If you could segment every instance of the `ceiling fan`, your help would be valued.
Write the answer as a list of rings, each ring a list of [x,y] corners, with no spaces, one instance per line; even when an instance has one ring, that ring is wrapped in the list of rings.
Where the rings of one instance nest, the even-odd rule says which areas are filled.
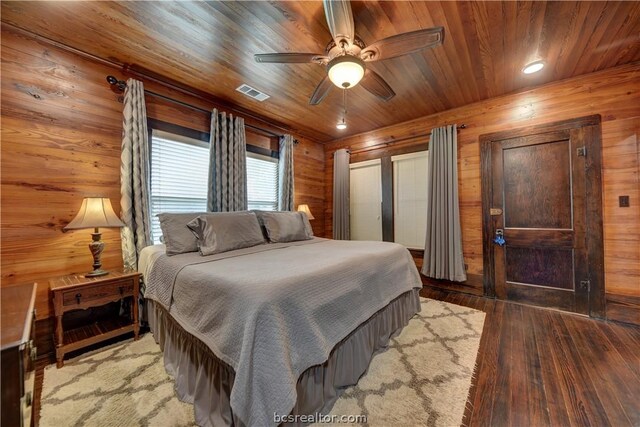
[[[367,46],[355,33],[352,10],[349,0],[323,0],[326,19],[332,38],[325,50],[325,54],[307,53],[270,53],[253,55],[256,61],[262,63],[316,63],[327,67],[327,76],[318,84],[309,101],[310,105],[317,105],[325,98],[333,85],[343,89],[349,89],[361,83],[362,87],[378,97],[386,101],[395,96],[395,92],[380,75],[366,66],[368,62],[390,59],[440,45],[444,37],[444,27],[436,27],[399,34],[379,40]]]

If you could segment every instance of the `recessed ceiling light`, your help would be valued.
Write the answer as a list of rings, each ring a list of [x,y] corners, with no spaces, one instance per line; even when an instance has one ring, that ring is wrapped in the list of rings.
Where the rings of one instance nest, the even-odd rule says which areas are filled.
[[[343,118],[342,121],[337,123],[336,128],[340,130],[343,130],[347,128],[347,125]]]
[[[535,61],[525,66],[522,71],[525,74],[530,74],[535,73],[543,69],[545,65],[543,61]]]

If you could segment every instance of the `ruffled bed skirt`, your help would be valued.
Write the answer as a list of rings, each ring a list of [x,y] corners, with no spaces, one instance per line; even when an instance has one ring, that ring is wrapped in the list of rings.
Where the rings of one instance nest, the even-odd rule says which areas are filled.
[[[198,425],[205,427],[244,426],[243,422],[234,415],[229,402],[235,376],[234,369],[222,361],[201,341],[184,330],[168,313],[162,306],[147,299],[149,325],[164,354],[164,362],[167,372],[175,378],[175,385],[178,396],[181,400],[194,404],[195,419]],[[327,413],[345,388],[355,384],[366,371],[374,354],[386,347],[391,337],[402,329],[420,308],[419,294],[417,289],[401,295],[358,327],[336,346],[325,363],[307,369],[300,377],[297,384],[297,402],[291,414],[301,414]]]

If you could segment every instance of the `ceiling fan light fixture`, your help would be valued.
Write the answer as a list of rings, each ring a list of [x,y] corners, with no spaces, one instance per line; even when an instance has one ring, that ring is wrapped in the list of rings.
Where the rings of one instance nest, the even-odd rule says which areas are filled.
[[[530,63],[525,66],[522,71],[525,74],[532,74],[537,72],[543,69],[545,65],[546,64],[542,61],[537,61]]]
[[[345,55],[334,58],[328,65],[328,76],[333,84],[342,89],[348,89],[357,85],[364,76],[365,68],[364,61],[357,57],[350,55]]]

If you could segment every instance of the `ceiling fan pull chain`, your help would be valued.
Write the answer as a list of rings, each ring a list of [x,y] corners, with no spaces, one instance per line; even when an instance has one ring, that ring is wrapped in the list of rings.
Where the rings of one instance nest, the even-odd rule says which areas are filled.
[[[343,89],[343,103],[344,115],[346,119],[347,111],[347,88]]]

